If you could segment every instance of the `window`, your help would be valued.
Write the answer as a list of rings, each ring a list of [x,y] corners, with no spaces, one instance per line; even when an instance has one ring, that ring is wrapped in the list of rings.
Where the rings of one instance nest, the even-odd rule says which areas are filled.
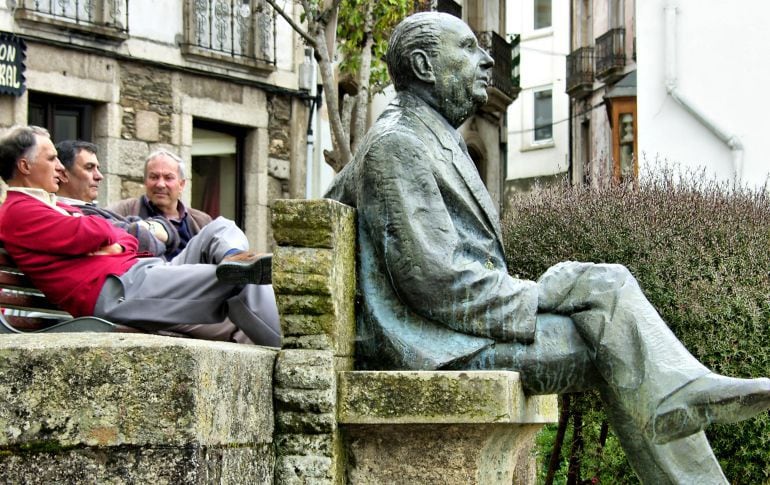
[[[16,2],[15,17],[19,21],[49,26],[53,26],[75,32],[120,40],[127,38],[128,24],[128,0],[79,0],[35,1],[28,0]]]
[[[93,105],[77,99],[30,92],[28,106],[28,123],[46,128],[50,132],[52,139],[55,143],[69,139],[78,139],[92,142],[92,119]]]
[[[577,26],[575,39],[577,47],[583,47],[592,45],[593,41],[592,28],[592,17],[591,4],[590,0],[582,0],[579,6],[575,23]]]
[[[610,111],[612,131],[613,176],[616,181],[626,181],[635,179],[638,173],[637,120],[636,97],[622,97],[610,98]]]
[[[243,227],[242,157],[244,132],[237,127],[196,120],[194,123],[191,168],[191,203],[192,207],[202,210],[215,218],[221,215],[233,220],[241,227]]]
[[[540,29],[552,26],[551,0],[534,0],[534,29]]]
[[[270,69],[276,58],[275,27],[276,14],[265,0],[186,0],[187,5],[186,24],[186,40],[183,49],[186,54]]]
[[[552,116],[552,89],[535,91],[534,96],[534,142],[540,142],[553,139]]]
[[[624,26],[624,0],[609,0],[609,24],[608,28],[610,29]]]

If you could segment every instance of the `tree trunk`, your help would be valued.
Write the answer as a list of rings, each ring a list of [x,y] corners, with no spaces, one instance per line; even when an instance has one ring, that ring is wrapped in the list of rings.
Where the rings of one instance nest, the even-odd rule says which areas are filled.
[[[367,2],[366,5],[364,31],[364,45],[362,50],[358,84],[359,84],[359,91],[356,102],[356,109],[354,118],[354,124],[351,128],[351,152],[355,154],[364,136],[367,126],[368,116],[371,70],[372,52],[374,44],[374,37],[372,32],[374,24],[373,11],[373,7],[371,2]]]

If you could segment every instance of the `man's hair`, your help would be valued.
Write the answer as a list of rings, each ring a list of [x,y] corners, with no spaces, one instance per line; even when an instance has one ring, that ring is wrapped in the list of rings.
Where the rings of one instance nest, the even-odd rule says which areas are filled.
[[[87,151],[95,155],[98,155],[98,146],[95,144],[90,142],[79,140],[67,140],[57,143],[55,146],[58,153],[58,157],[66,169],[69,170],[73,167],[76,156],[83,150]]]
[[[440,23],[447,17],[455,18],[448,14],[436,12],[422,12],[410,16],[400,22],[394,29],[390,37],[385,58],[390,76],[397,91],[407,88],[415,79],[411,62],[411,54],[418,49],[425,51],[430,57],[436,57],[440,48]]]
[[[8,181],[13,177],[17,161],[22,158],[34,159],[37,153],[37,141],[36,136],[41,136],[50,137],[49,132],[44,128],[32,125],[28,126],[18,126],[14,127],[0,139],[0,176],[3,180]]]
[[[153,152],[148,155],[145,161],[144,168],[144,179],[147,180],[147,169],[149,162],[156,158],[160,156],[166,156],[172,159],[178,163],[178,172],[180,179],[185,179],[185,166],[184,162],[181,157],[180,157],[174,153],[164,149],[160,149]]]

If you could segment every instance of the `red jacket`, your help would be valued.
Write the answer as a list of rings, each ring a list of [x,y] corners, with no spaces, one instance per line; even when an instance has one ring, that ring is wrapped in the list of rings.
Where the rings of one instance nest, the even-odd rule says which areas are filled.
[[[76,217],[65,215],[31,196],[15,191],[8,191],[6,200],[0,207],[0,240],[19,267],[47,297],[74,316],[91,315],[100,291],[108,275],[122,275],[137,262],[137,239],[126,232],[115,227],[103,218],[95,216]],[[93,256],[88,254],[114,243],[119,243],[125,250],[122,254]],[[70,213],[80,213],[79,209],[59,203],[58,205]]]

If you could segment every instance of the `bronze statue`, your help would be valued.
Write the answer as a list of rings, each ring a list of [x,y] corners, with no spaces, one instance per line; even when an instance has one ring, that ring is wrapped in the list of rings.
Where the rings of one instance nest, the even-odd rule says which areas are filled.
[[[397,95],[366,136],[354,160],[335,179],[327,196],[357,208],[359,256],[358,360],[361,367],[385,369],[503,369],[520,371],[527,392],[536,394],[572,392],[595,388],[600,392],[609,419],[640,479],[646,483],[727,483],[702,430],[710,423],[736,422],[770,408],[770,379],[732,379],[711,373],[686,350],[647,301],[632,274],[622,265],[563,262],[549,269],[536,283],[510,277],[505,264],[499,217],[456,129],[485,102],[493,60],[479,45],[471,30],[460,19],[441,13],[419,13],[405,19],[394,29],[386,58]]]

